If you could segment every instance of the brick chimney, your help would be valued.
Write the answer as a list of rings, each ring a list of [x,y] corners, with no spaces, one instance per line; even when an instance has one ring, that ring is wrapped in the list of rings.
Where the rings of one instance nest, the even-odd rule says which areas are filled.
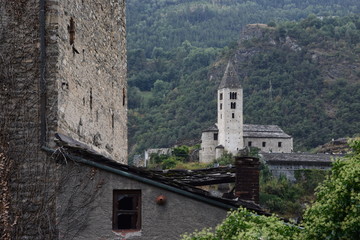
[[[235,195],[240,198],[238,199],[252,201],[256,203],[259,203],[259,159],[254,157],[249,157],[235,157],[236,176],[235,187]]]

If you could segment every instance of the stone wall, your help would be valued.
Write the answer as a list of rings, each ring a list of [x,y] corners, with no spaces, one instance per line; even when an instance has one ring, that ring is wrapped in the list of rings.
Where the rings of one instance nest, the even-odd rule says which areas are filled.
[[[299,170],[310,169],[326,170],[330,169],[332,164],[332,160],[337,157],[341,157],[341,155],[337,156],[328,154],[322,154],[300,153],[261,153],[261,157],[266,164],[273,175],[279,177],[284,176],[290,180],[295,182],[295,172]]]
[[[56,177],[52,171],[51,162],[47,161],[46,155],[40,151],[41,140],[46,137],[41,131],[42,122],[41,117],[41,100],[44,92],[40,83],[43,67],[41,59],[41,45],[40,18],[41,6],[38,1],[33,0],[23,1],[11,1],[1,0],[0,5],[0,128],[0,151],[4,153],[10,161],[5,163],[1,161],[1,172],[5,169],[11,170],[6,179],[1,179],[3,183],[9,183],[8,189],[1,188],[1,193],[3,197],[6,191],[12,196],[5,200],[8,212],[1,208],[1,226],[5,226],[2,233],[1,237],[8,236],[12,239],[56,239],[55,221],[54,188]]]
[[[270,171],[274,176],[278,177],[283,176],[287,178],[288,180],[292,181],[296,181],[295,175],[297,170],[298,171],[308,169],[327,170],[331,169],[331,165],[330,163],[326,164],[320,164],[322,163],[316,164],[305,164],[307,163],[300,164],[302,163],[293,164],[287,163],[289,164],[284,163],[280,163],[278,164],[269,164],[268,166]]]
[[[127,112],[126,79],[125,2],[112,0],[99,2],[93,1],[71,0],[53,1],[50,9],[56,13],[48,16],[48,23],[56,25],[57,31],[48,39],[56,44],[57,49],[56,70],[56,86],[58,90],[58,131],[73,138],[91,145],[98,151],[113,158],[113,159],[124,163],[127,162]]]

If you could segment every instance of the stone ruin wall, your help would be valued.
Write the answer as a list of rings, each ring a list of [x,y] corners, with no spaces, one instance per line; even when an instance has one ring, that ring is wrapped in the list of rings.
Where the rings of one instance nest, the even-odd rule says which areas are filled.
[[[92,146],[98,151],[122,163],[127,163],[127,107],[126,82],[125,1],[112,0],[99,2],[93,1],[72,0],[56,1],[50,9],[51,13],[46,20],[57,27],[57,31],[49,37],[49,41],[57,42],[56,50],[58,57],[56,61],[58,98],[58,131]]]

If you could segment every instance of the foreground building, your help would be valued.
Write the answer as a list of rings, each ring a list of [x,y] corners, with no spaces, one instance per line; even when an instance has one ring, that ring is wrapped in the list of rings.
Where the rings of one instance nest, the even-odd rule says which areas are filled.
[[[223,77],[219,85],[217,93],[217,123],[204,131],[201,138],[200,162],[209,162],[220,157],[225,152],[235,155],[246,146],[251,147],[256,147],[265,152],[277,152],[290,153],[293,149],[293,141],[292,137],[285,133],[279,126],[273,125],[263,125],[243,124],[243,89],[233,66],[230,61],[227,66]]]

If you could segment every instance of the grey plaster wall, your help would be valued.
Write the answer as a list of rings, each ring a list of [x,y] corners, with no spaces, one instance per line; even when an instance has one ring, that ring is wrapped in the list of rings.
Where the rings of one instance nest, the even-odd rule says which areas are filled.
[[[179,194],[133,180],[101,170],[82,165],[76,165],[69,163],[65,168],[64,174],[71,174],[63,188],[63,194],[58,198],[59,208],[59,216],[64,216],[59,220],[60,232],[60,238],[65,239],[76,239],[80,240],[95,239],[158,239],[164,240],[179,239],[181,234],[206,227],[212,227],[220,223],[226,216],[227,211],[217,207],[185,197]],[[141,231],[125,233],[115,232],[112,229],[112,212],[113,202],[112,198],[114,189],[140,189],[142,193],[141,199],[142,205],[142,222]],[[157,205],[155,201],[159,195],[165,195],[167,198],[167,204],[163,206]],[[72,198],[74,191],[82,194],[75,194],[82,197]],[[86,208],[80,208],[81,205],[86,205]],[[76,225],[76,229],[71,228]],[[64,212],[67,214],[60,214]]]

